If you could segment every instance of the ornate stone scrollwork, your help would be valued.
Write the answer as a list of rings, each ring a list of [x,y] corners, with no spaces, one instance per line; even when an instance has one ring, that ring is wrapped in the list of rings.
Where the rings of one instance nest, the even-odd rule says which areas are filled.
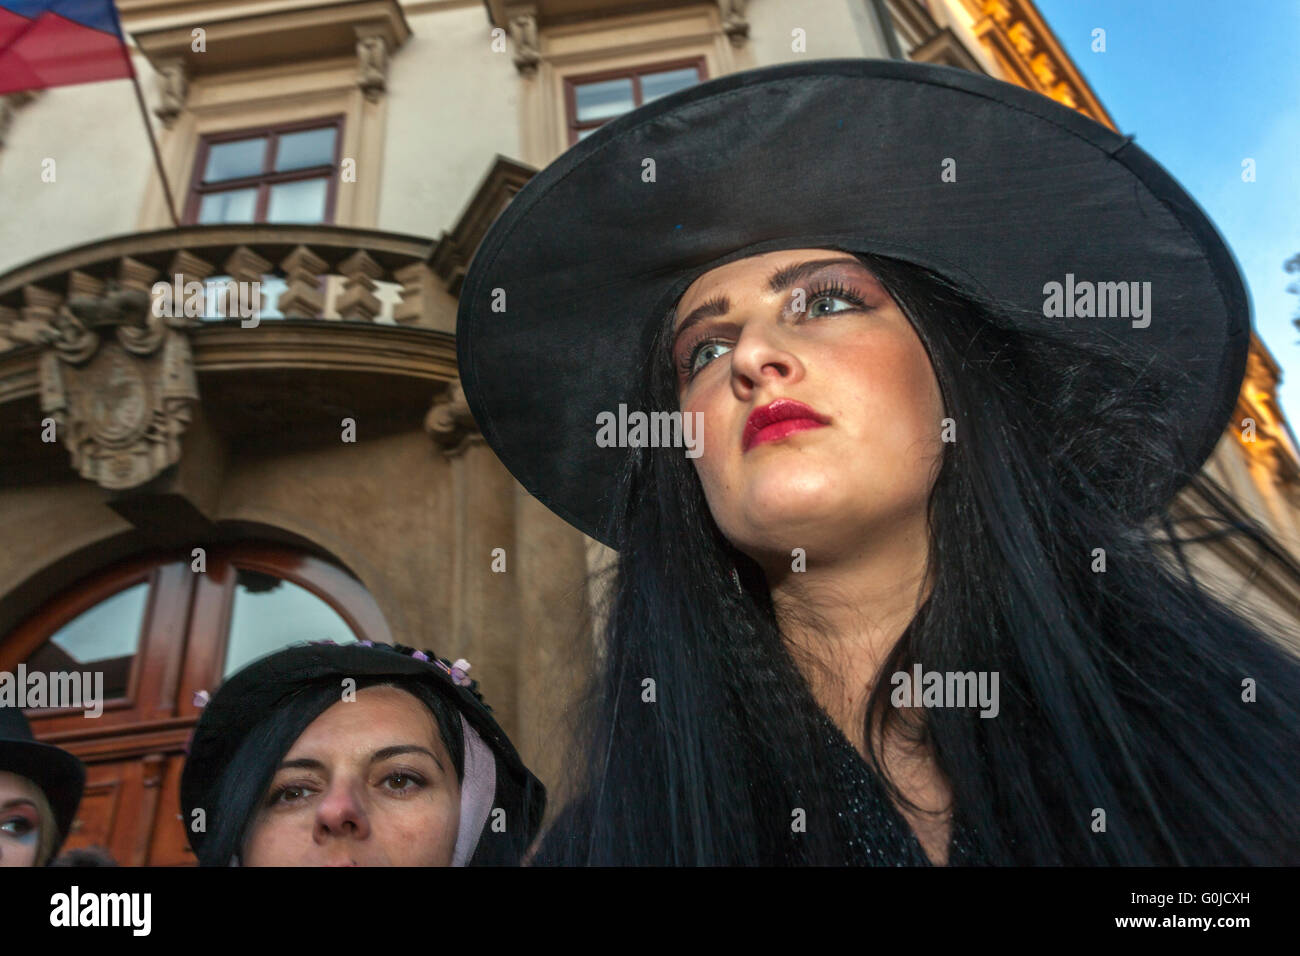
[[[748,0],[718,0],[721,14],[723,31],[729,38],[734,48],[743,46],[749,35],[749,24],[745,14]]]
[[[359,36],[357,43],[358,71],[357,83],[368,101],[377,103],[387,88],[386,82],[388,67],[388,47],[385,38],[377,34]]]
[[[48,318],[23,323],[22,340],[47,347],[40,361],[40,396],[42,412],[56,420],[58,439],[68,447],[73,468],[82,476],[112,491],[135,487],[150,480],[180,459],[180,440],[199,396],[189,343],[182,330],[193,324],[187,319],[154,316],[149,292],[110,281],[100,293],[75,295]]]
[[[456,380],[450,383],[445,391],[437,396],[425,418],[424,427],[444,454],[449,457],[459,455],[472,444],[478,444],[484,441],[471,414],[460,381]]]
[[[1246,371],[1235,417],[1234,430],[1249,462],[1274,482],[1283,482],[1283,475],[1295,475],[1295,451],[1289,440],[1283,417],[1278,409],[1276,397],[1277,377],[1257,350],[1253,346],[1248,355]],[[1240,424],[1247,419],[1255,423],[1246,439]]]
[[[508,31],[515,48],[513,62],[520,74],[531,77],[535,75],[541,58],[536,17],[534,13],[524,13],[510,17]]]
[[[168,61],[161,65],[158,72],[158,90],[160,101],[154,111],[166,128],[171,129],[176,119],[184,108],[188,92],[188,78],[183,60],[176,58]]]

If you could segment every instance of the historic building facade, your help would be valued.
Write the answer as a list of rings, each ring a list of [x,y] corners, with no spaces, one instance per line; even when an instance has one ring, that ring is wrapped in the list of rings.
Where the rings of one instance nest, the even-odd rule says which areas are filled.
[[[96,721],[71,711],[34,715],[37,733],[81,755],[91,772],[72,846],[103,843],[125,864],[192,863],[178,815],[178,777],[201,695],[250,659],[295,639],[394,640],[465,658],[524,757],[548,785],[560,780],[565,708],[592,654],[594,575],[609,556],[522,491],[479,438],[457,383],[454,332],[460,280],[489,224],[531,175],[608,118],[690,84],[747,68],[808,57],[903,57],[988,73],[1029,87],[1109,124],[1109,117],[1030,2],[1007,0],[704,0],[697,2],[590,0],[118,0],[159,151],[155,160],[129,81],[114,81],[7,96],[0,109],[0,495],[0,667],[103,672],[107,705]],[[1257,341],[1238,411],[1205,474],[1300,555],[1300,460],[1275,400],[1279,368]],[[1300,621],[1300,565],[1256,574],[1253,554],[1223,542],[1204,548],[1199,561],[1254,612]]]

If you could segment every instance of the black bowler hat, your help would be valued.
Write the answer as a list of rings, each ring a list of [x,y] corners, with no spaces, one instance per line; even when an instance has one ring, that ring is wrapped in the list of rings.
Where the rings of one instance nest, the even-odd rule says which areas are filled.
[[[694,279],[725,262],[780,249],[828,247],[901,259],[932,270],[976,296],[1012,307],[1010,320],[1087,341],[1120,343],[1152,358],[1144,374],[1166,378],[1174,434],[1146,436],[1148,441],[1167,441],[1188,475],[1198,470],[1213,450],[1233,410],[1245,369],[1251,330],[1248,298],[1232,254],[1204,212],[1171,176],[1131,140],[1035,92],[956,68],[874,59],[823,59],[739,72],[665,96],[606,123],[531,178],[492,225],[472,260],[460,296],[457,333],[461,381],[473,416],[489,445],[525,488],[569,523],[608,545],[616,475],[626,452],[596,445],[597,415],[633,404],[656,327]],[[1125,318],[1048,318],[1045,304],[1050,283],[1150,282],[1148,326]],[[1165,504],[1182,482],[1174,475],[1167,487],[1153,490],[1150,508]]]
[[[31,780],[43,793],[50,805],[59,833],[53,853],[57,852],[69,832],[83,793],[86,775],[84,766],[78,758],[57,746],[36,741],[25,716],[20,708],[0,705],[0,771],[10,772]]]
[[[310,682],[377,677],[416,678],[431,688],[461,716],[465,757],[461,785],[461,830],[455,850],[454,865],[517,864],[539,830],[546,802],[545,786],[526,767],[479,692],[477,681],[468,678],[464,661],[450,662],[413,647],[367,642],[345,644],[322,641],[289,646],[255,661],[230,677],[206,703],[190,742],[182,774],[180,798],[185,821],[192,821],[194,809],[217,807],[220,777],[256,724]],[[492,809],[505,810],[505,829],[498,830],[488,825]],[[197,854],[206,836],[190,827],[189,841]]]

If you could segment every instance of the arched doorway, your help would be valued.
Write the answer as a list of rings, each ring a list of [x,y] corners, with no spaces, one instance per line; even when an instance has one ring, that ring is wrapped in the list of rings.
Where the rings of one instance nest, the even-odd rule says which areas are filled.
[[[185,747],[201,709],[194,700],[199,691],[214,692],[223,680],[247,663],[285,645],[306,640],[393,640],[378,606],[359,581],[343,569],[319,558],[279,546],[245,544],[185,553],[173,552],[144,555],[94,574],[47,602],[0,643],[0,670],[92,674],[90,686],[102,687],[102,712],[96,717],[77,707],[26,711],[37,737],[69,749],[87,764],[87,788],[65,848],[104,845],[123,865],[181,865],[194,863],[180,816],[178,794]]]

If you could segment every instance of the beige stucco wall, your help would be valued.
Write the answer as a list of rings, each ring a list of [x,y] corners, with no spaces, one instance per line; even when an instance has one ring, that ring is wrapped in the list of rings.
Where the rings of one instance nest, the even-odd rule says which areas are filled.
[[[101,238],[134,231],[146,185],[152,173],[153,161],[149,141],[130,80],[121,79],[44,90],[36,99],[17,109],[0,154],[0,273],[32,259]],[[55,159],[55,183],[42,182],[42,162],[47,158]],[[153,74],[145,59],[132,57],[140,76]]]
[[[759,0],[746,6],[746,16],[750,24],[749,40],[742,53],[755,66],[796,60],[841,57],[888,57],[887,46],[876,24],[873,5],[867,0],[803,0],[797,3]],[[805,52],[796,52],[792,47],[795,29],[803,31]]]
[[[413,36],[391,59],[388,83],[388,116],[377,224],[381,229],[436,237],[452,227],[497,153],[513,158],[521,158],[518,92],[521,81],[512,61],[509,43],[504,53],[492,53],[490,25],[481,4],[407,15]]]

